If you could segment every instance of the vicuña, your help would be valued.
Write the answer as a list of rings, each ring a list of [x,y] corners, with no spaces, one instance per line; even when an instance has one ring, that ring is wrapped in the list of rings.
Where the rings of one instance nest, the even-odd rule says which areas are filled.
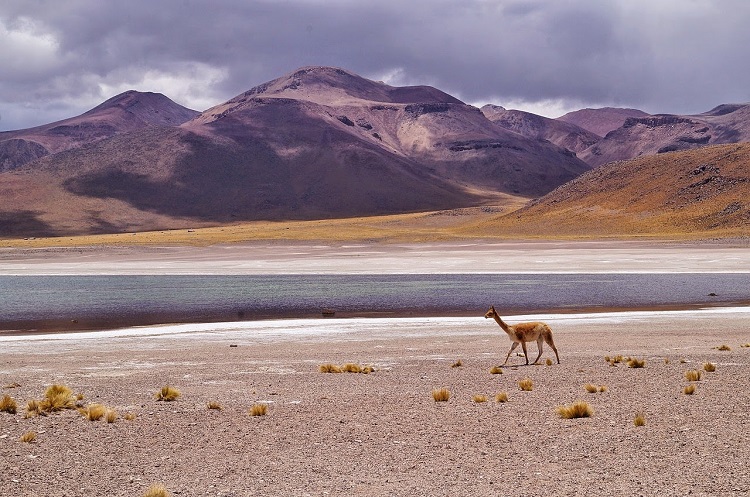
[[[509,325],[504,322],[495,310],[492,305],[485,315],[485,318],[494,318],[497,323],[506,333],[513,342],[503,365],[507,364],[510,355],[520,343],[526,360],[526,364],[529,365],[526,342],[536,341],[538,348],[538,355],[533,364],[537,364],[542,355],[543,347],[543,342],[546,342],[553,350],[557,359],[557,363],[560,363],[559,355],[553,340],[552,332],[549,326],[542,322],[535,322],[519,323],[515,325]]]

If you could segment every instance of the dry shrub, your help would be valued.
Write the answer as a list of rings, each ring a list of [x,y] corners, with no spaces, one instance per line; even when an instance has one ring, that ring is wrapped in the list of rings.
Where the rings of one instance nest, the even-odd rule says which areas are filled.
[[[105,418],[106,422],[110,424],[115,422],[118,418],[118,414],[116,410],[114,409],[107,409],[106,411]]]
[[[84,409],[80,410],[84,417],[90,421],[95,421],[100,419],[104,417],[107,411],[106,407],[100,404],[94,403],[96,404],[90,404]]]
[[[600,385],[599,387],[599,391],[600,393],[604,393],[608,391],[608,387],[605,385]]]
[[[268,404],[258,403],[252,406],[249,412],[250,416],[263,416],[267,414],[268,406],[266,405]]]
[[[683,393],[687,395],[691,395],[695,392],[696,388],[695,384],[691,384],[684,387]]]
[[[682,364],[688,363],[687,362],[687,360],[685,358],[681,358],[679,362]]]
[[[664,358],[664,364],[668,364],[666,365],[670,364],[670,359],[668,358]]]
[[[124,419],[128,421],[130,421],[135,420],[137,416],[135,413],[129,412],[124,415]]]
[[[587,384],[583,386],[588,393],[596,393],[598,392],[598,388],[597,386],[590,383]]]
[[[546,366],[551,366],[553,365],[553,361],[549,358],[547,358],[545,362]]]
[[[722,351],[731,351],[731,349],[728,345],[724,344],[717,348],[717,350]]]
[[[16,414],[17,410],[17,403],[13,398],[8,395],[4,395],[0,402],[0,412],[5,412],[11,414]]]
[[[483,403],[487,401],[488,400],[487,396],[479,394],[473,396],[473,401],[476,403]]]
[[[746,344],[742,344],[741,347],[746,348],[750,348],[750,343],[744,343]]]
[[[634,424],[636,427],[640,427],[645,426],[645,417],[642,413],[638,413],[634,419]]]
[[[699,381],[701,378],[702,374],[700,370],[689,370],[684,373],[685,378],[689,381]]]
[[[39,403],[40,411],[49,412],[54,412],[66,409],[75,409],[75,404],[72,392],[66,385],[54,384],[46,389],[44,399]]]
[[[621,355],[617,355],[612,358],[611,361],[612,364],[617,364],[623,362],[623,356]]]
[[[441,388],[439,389],[433,389],[432,393],[433,399],[437,402],[447,402],[451,396],[450,391],[446,388]]]
[[[716,365],[710,362],[706,362],[705,364],[704,362],[703,369],[707,372],[715,372],[716,370]]]
[[[556,408],[556,412],[563,418],[568,419],[588,417],[592,416],[593,412],[592,408],[585,401],[577,401],[572,404],[567,406],[560,406]]]
[[[353,363],[346,363],[348,364],[344,364],[341,368],[343,372],[350,373],[362,373],[362,368],[359,364]]]
[[[32,431],[30,431],[25,433],[20,437],[20,441],[25,443],[29,443],[35,440],[36,440],[37,436],[36,432]]]
[[[461,360],[460,359],[453,363],[451,367],[454,368],[461,367],[463,364]]]
[[[503,403],[508,402],[508,394],[505,392],[501,392],[495,395],[495,401],[499,403]]]
[[[633,368],[643,368],[645,365],[645,360],[639,360],[635,358],[630,358],[627,362],[628,367]]]
[[[324,373],[341,373],[342,371],[340,367],[331,363],[327,363],[319,366],[319,372]]]
[[[499,366],[494,366],[490,369],[490,373],[493,374],[503,374],[503,371],[501,367]]]
[[[41,404],[36,400],[33,399],[27,402],[26,411],[25,417],[28,418],[32,417],[36,415],[42,414]]]
[[[533,389],[533,382],[530,378],[526,378],[521,380],[520,380],[518,384],[520,389],[523,391],[532,391]]]
[[[156,401],[163,401],[168,402],[175,401],[181,394],[179,390],[173,387],[166,385],[159,390],[155,395]]]
[[[147,490],[143,497],[169,497],[170,495],[168,491],[164,485],[160,484],[154,484]]]
[[[360,372],[363,374],[369,374],[375,372],[376,370],[373,366],[369,365],[365,366],[364,366]]]
[[[216,401],[209,401],[207,404],[208,409],[211,410],[222,410],[222,406]]]

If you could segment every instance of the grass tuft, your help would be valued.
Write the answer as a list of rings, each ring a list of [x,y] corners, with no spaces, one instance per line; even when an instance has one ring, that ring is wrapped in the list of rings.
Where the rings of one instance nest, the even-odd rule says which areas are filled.
[[[327,363],[319,366],[319,372],[324,373],[341,373],[342,371],[340,367],[331,363]]]
[[[490,370],[490,374],[503,374],[503,371],[501,367],[499,366],[493,366]]]
[[[267,414],[268,409],[268,405],[263,403],[258,403],[253,405],[249,411],[249,415],[252,416],[263,416]]]
[[[599,387],[599,391],[600,393],[604,393],[608,391],[608,387],[605,385],[600,385]]]
[[[683,393],[687,395],[693,395],[696,389],[696,385],[695,384],[691,384],[686,386],[685,386],[683,390]]]
[[[716,370],[716,366],[715,364],[710,362],[706,362],[705,364],[704,362],[703,369],[707,372],[715,372]]]
[[[670,359],[666,357],[664,359],[664,364],[668,365],[669,363],[670,365]]]
[[[597,393],[599,389],[598,388],[596,385],[589,383],[583,386],[588,393]]]
[[[731,351],[731,347],[725,344],[723,344],[717,348],[717,350],[722,351]]]
[[[702,374],[700,370],[689,370],[684,373],[685,378],[689,381],[699,381],[701,378]]]
[[[37,433],[33,431],[30,431],[25,433],[21,436],[19,440],[22,442],[27,443],[33,442],[37,437]]]
[[[495,401],[499,403],[503,403],[508,402],[508,394],[505,392],[501,392],[495,395]]]
[[[40,411],[51,412],[60,411],[66,409],[75,409],[75,403],[71,389],[64,385],[57,384],[53,384],[46,389],[44,399],[39,403]]]
[[[155,395],[156,401],[161,401],[170,402],[175,400],[181,396],[181,392],[177,389],[168,385],[161,388]]]
[[[362,373],[362,368],[359,364],[353,363],[346,363],[348,364],[344,364],[341,368],[342,371],[348,373]]]
[[[216,401],[209,401],[207,404],[208,409],[211,410],[222,410],[222,406]]]
[[[364,366],[361,371],[362,374],[369,374],[375,372],[376,370],[373,366],[369,365],[365,366]]]
[[[643,368],[645,365],[645,360],[639,360],[635,358],[630,358],[627,362],[628,367],[633,368]]]
[[[17,403],[13,398],[8,395],[4,395],[0,402],[0,412],[5,412],[11,414],[16,414],[17,410]]]
[[[453,363],[451,367],[454,368],[461,367],[463,364],[461,360],[460,359]]]
[[[118,414],[116,410],[114,409],[107,409],[106,412],[105,417],[105,421],[110,424],[114,423],[118,418]]]
[[[473,401],[476,403],[482,403],[487,402],[488,399],[486,395],[477,394],[473,396]]]
[[[433,399],[437,402],[447,402],[450,398],[450,391],[446,388],[441,388],[439,389],[433,389],[432,393]]]
[[[154,484],[147,490],[143,497],[169,497],[170,495],[168,491],[164,485],[160,484]]]
[[[520,380],[518,384],[520,389],[523,391],[532,391],[533,389],[533,382],[530,378],[526,378],[521,380]]]
[[[551,358],[547,358],[545,362],[546,366],[552,366],[553,364],[553,360],[552,362]]]
[[[89,404],[86,408],[82,408],[80,411],[83,416],[90,421],[96,421],[103,418],[105,415],[107,410],[105,406],[96,403],[94,404]]]
[[[124,415],[124,419],[128,421],[132,421],[136,419],[137,417],[137,415],[136,414],[132,412],[129,412]]]
[[[634,420],[634,424],[636,427],[640,427],[645,426],[646,422],[645,421],[645,417],[642,413],[638,413],[635,417]]]
[[[36,415],[42,414],[41,404],[36,400],[33,399],[27,402],[25,417],[28,418],[32,417]]]
[[[560,406],[556,408],[556,412],[564,419],[569,419],[589,417],[593,416],[593,411],[589,404],[583,401],[577,401],[572,404],[567,406]]]

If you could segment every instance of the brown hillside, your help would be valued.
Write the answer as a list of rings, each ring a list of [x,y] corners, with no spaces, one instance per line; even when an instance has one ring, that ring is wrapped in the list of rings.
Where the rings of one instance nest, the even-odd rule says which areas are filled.
[[[508,236],[625,236],[636,234],[648,235],[723,236],[750,236],[750,143],[706,147],[696,150],[663,154],[610,164],[590,171],[518,211],[474,226],[470,231],[474,233],[502,233]]]
[[[493,124],[478,110],[432,87],[391,87],[336,68],[307,67],[260,86],[203,113],[178,127],[155,126],[122,134],[36,160],[3,175],[0,188],[0,236],[33,236],[137,231],[215,225],[257,220],[325,219],[447,209],[501,203],[515,196],[534,197],[546,193],[589,168],[572,154],[549,143],[529,139]]]
[[[177,126],[196,116],[198,112],[180,106],[162,94],[154,93],[144,93],[131,90],[115,96],[80,116],[32,128],[14,131],[0,132],[0,172],[15,169],[26,163],[47,155],[78,147],[119,134],[153,126]]]
[[[605,107],[606,108],[592,109],[589,108],[571,112],[557,118],[557,120],[573,124],[602,137],[611,131],[616,129],[623,125],[628,118],[646,117],[649,114],[636,109]]]
[[[485,105],[480,109],[486,117],[493,122],[505,128],[533,139],[547,140],[561,147],[571,151],[577,153],[589,147],[599,141],[601,137],[574,124],[537,115],[532,113],[516,110],[508,110],[500,106],[492,105]]]

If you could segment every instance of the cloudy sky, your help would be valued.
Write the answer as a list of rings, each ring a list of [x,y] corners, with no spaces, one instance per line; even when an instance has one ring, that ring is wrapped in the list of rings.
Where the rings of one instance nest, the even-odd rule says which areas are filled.
[[[1,0],[0,5],[0,130],[18,129],[74,116],[127,89],[161,92],[185,106],[201,111],[253,87],[307,65],[327,65],[345,68],[366,77],[396,85],[431,84],[471,104],[493,103],[556,117],[568,111],[586,107],[618,106],[639,108],[648,112],[698,113],[722,103],[750,102],[750,0],[222,0]]]

